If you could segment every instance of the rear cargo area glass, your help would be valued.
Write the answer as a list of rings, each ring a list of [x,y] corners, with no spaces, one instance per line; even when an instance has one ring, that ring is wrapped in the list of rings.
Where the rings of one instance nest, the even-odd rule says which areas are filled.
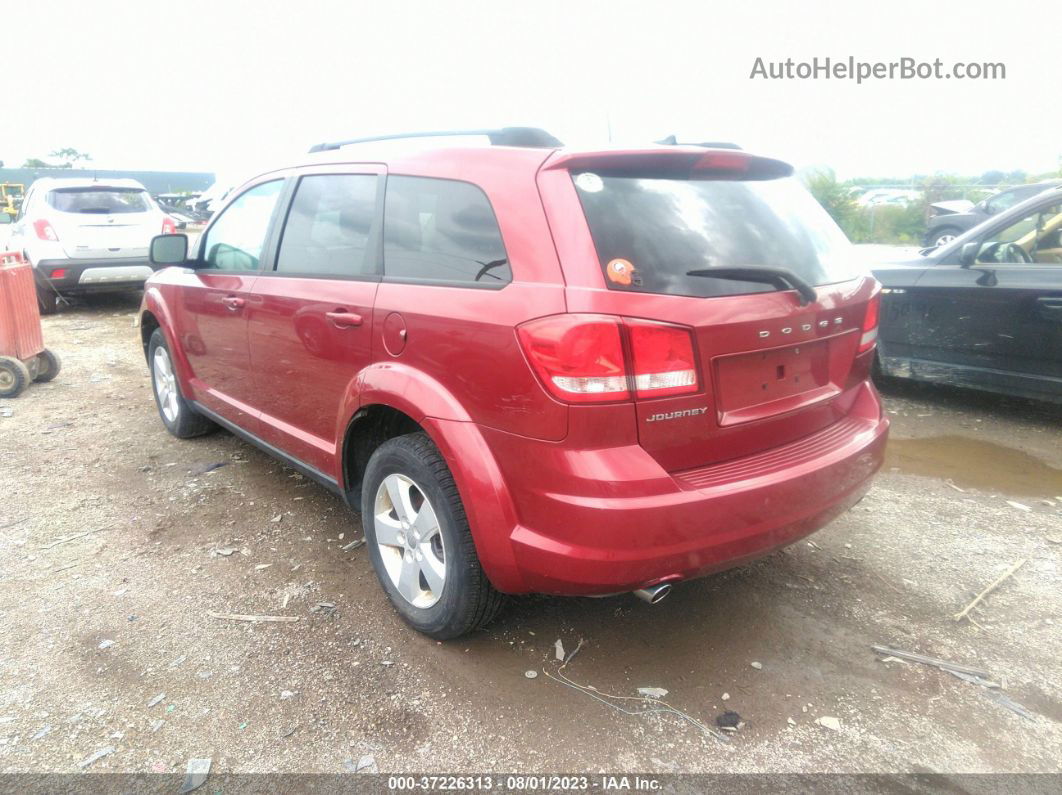
[[[146,192],[138,189],[104,188],[74,188],[53,190],[49,193],[47,199],[49,204],[60,212],[89,214],[93,213],[104,214],[133,213],[146,212],[150,209]]]
[[[685,179],[583,173],[572,175],[608,286],[617,290],[705,297],[772,291],[771,285],[686,275],[691,270],[756,266],[784,267],[816,286],[846,281],[865,273],[856,263],[851,244],[829,216],[796,180],[789,178],[767,180]]]

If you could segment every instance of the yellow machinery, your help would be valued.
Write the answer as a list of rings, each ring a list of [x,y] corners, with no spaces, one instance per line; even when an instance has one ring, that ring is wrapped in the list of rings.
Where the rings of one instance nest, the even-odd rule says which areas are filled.
[[[17,183],[0,183],[0,211],[9,215],[13,221],[19,210],[25,191],[25,185]]]

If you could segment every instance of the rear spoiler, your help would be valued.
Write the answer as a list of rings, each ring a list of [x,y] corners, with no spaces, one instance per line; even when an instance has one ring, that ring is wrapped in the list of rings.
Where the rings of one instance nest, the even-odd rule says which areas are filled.
[[[672,146],[696,146],[704,148],[742,150],[741,146],[732,142],[679,142],[676,136],[672,134],[658,141],[655,141],[656,144]]]
[[[791,164],[733,149],[705,149],[698,146],[668,146],[658,148],[607,150],[576,152],[557,151],[545,163],[542,170],[557,170],[609,172],[618,175],[643,176],[648,175],[671,176],[683,178],[721,176],[751,180],[764,180],[790,176],[795,172]]]

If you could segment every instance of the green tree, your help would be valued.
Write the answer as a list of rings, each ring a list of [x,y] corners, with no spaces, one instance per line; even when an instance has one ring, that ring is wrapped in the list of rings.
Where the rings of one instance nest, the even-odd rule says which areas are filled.
[[[29,158],[22,164],[21,168],[48,168],[52,167],[48,163],[36,158]]]
[[[65,161],[58,167],[63,168],[72,168],[75,163],[79,161],[92,161],[91,155],[79,151],[73,148],[67,147],[51,152],[50,156]]]
[[[856,240],[861,238],[861,222],[859,209],[855,202],[851,186],[838,182],[834,170],[827,168],[820,168],[803,173],[803,180],[808,189],[816,199],[850,238]]]

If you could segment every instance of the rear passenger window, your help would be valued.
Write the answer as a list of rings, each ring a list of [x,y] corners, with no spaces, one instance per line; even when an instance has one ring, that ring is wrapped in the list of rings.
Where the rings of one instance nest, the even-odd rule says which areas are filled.
[[[283,273],[314,275],[352,276],[374,272],[374,265],[369,254],[369,239],[375,212],[375,202],[378,177],[374,175],[311,175],[300,180],[283,232],[276,269]]]
[[[496,219],[488,199],[481,189],[469,183],[450,180],[394,176],[387,179],[384,227],[384,267],[386,276],[394,279],[500,287],[512,281],[512,274]]]

